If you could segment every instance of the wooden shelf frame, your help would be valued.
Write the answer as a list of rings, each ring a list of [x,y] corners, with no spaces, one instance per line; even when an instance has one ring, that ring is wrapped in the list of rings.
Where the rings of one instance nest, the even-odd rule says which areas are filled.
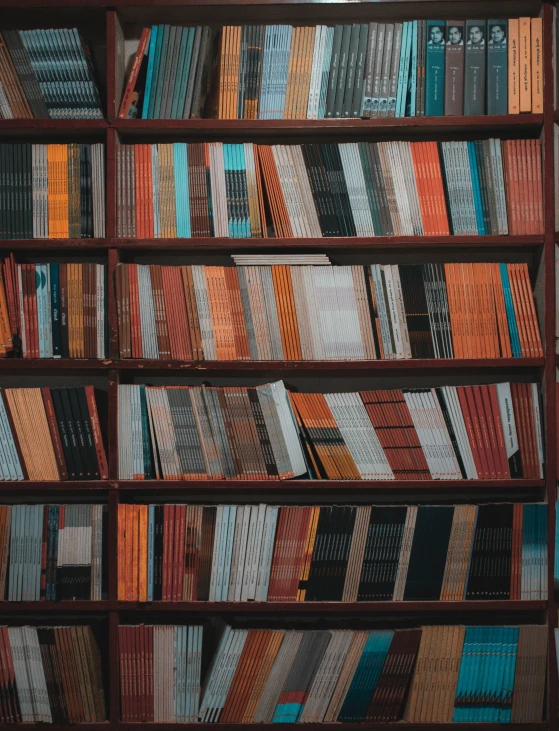
[[[107,37],[106,120],[0,120],[0,136],[7,141],[104,141],[106,145],[107,239],[0,240],[0,249],[29,257],[38,254],[106,258],[110,280],[119,259],[139,255],[221,255],[245,251],[315,251],[369,254],[393,252],[396,258],[412,250],[440,256],[444,251],[467,256],[540,257],[543,266],[544,310],[544,357],[525,359],[308,362],[180,362],[121,360],[118,356],[116,304],[109,285],[109,357],[105,360],[0,360],[0,377],[33,375],[107,378],[109,395],[108,428],[109,481],[1,483],[0,502],[37,501],[89,501],[109,504],[109,556],[117,557],[116,510],[119,502],[252,500],[365,501],[373,504],[377,498],[416,502],[548,500],[548,601],[459,602],[305,603],[237,604],[204,602],[143,604],[117,601],[116,561],[109,561],[109,599],[101,602],[0,602],[0,613],[39,623],[40,617],[102,616],[108,623],[108,724],[87,724],[90,731],[139,731],[147,725],[119,722],[118,624],[136,614],[164,622],[173,613],[225,616],[288,616],[290,620],[313,615],[351,619],[371,615],[405,620],[409,614],[418,623],[436,617],[450,623],[464,616],[475,622],[499,623],[505,614],[519,621],[547,622],[549,630],[549,660],[546,720],[541,723],[508,725],[509,731],[555,731],[558,727],[558,686],[553,631],[557,624],[557,605],[553,590],[556,477],[557,472],[555,370],[559,360],[555,353],[555,255],[554,186],[553,127],[559,116],[553,105],[552,30],[552,0],[510,0],[506,15],[534,15],[541,9],[544,25],[544,113],[536,115],[357,120],[116,120],[118,102],[116,44],[118,14],[131,18],[136,8],[144,13],[192,12],[214,14],[221,8],[244,22],[256,5],[282,13],[288,22],[290,10],[321,16],[322,0],[115,0],[0,0],[0,10],[64,7],[105,12]],[[377,376],[459,375],[468,372],[540,378],[545,387],[546,477],[542,480],[461,481],[182,481],[124,481],[118,479],[116,390],[121,379],[145,376],[240,375],[262,378],[266,373],[319,376],[336,372],[341,379],[358,374]],[[545,231],[539,236],[475,236],[282,239],[166,239],[140,240],[116,237],[116,140],[125,142],[188,139],[258,140],[263,141],[342,140],[348,139],[436,139],[502,137],[539,137],[543,143]],[[463,0],[380,0],[349,4],[339,0],[327,4],[329,13],[372,15],[401,14],[406,17],[497,16],[498,0],[469,0],[467,12]],[[458,724],[405,724],[407,731],[458,729]],[[314,731],[351,731],[355,724],[312,724]],[[501,729],[501,724],[460,724],[460,728],[487,731]],[[404,724],[362,724],[369,729],[394,729]],[[244,731],[247,726],[220,724],[222,731]],[[200,725],[174,724],[181,731],[192,731]],[[75,731],[82,726],[64,726],[64,731]]]

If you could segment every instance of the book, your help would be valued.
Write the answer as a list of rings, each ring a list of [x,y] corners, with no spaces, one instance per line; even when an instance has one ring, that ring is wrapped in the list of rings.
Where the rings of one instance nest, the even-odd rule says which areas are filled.
[[[425,95],[425,116],[443,116],[444,112],[445,66],[445,38],[446,26],[444,21],[429,20],[426,24]]]
[[[249,505],[217,506],[215,521],[204,519],[211,507],[202,505],[118,505],[118,581],[120,601],[142,601],[143,578],[153,574],[160,559],[174,569],[162,577],[161,597],[164,601],[185,602],[204,601],[206,586],[210,586],[209,601],[293,602],[298,601],[359,602],[396,601],[545,600],[547,596],[547,576],[545,506],[536,504],[502,504],[496,505],[418,506],[373,506],[366,509],[349,505],[323,506],[259,506],[254,509]],[[184,572],[178,571],[184,562],[183,554],[159,548],[149,554],[149,534],[141,528],[143,516],[162,511],[169,513],[162,524],[163,546],[172,535],[192,535],[197,537],[188,547],[188,562]],[[209,544],[211,561],[201,562],[202,545]],[[261,531],[251,530],[251,521],[262,514]],[[130,518],[135,512],[141,517],[137,522]],[[338,534],[339,545],[332,541]],[[464,564],[463,555],[471,556]]]
[[[150,358],[162,360],[355,360],[422,358],[483,358],[542,357],[543,350],[527,264],[503,264],[491,263],[415,265],[330,266],[327,260],[318,265],[304,257],[294,257],[294,264],[281,264],[282,257],[238,256],[238,267],[118,264],[114,271],[121,358]],[[128,282],[142,281],[142,307],[135,306],[135,295]],[[471,223],[482,207],[480,197],[477,208],[471,198]],[[262,319],[262,306],[270,315]],[[25,332],[24,353],[29,346]],[[487,218],[491,222],[491,211],[486,207]],[[199,345],[197,329],[202,327]]]
[[[445,62],[444,85],[445,92],[444,101],[444,116],[461,116],[463,112],[464,86],[464,63],[465,45],[464,41],[465,27],[464,21],[447,20],[446,25],[447,37],[445,51]]]
[[[485,114],[486,78],[486,34],[487,30],[486,21],[482,20],[466,20],[465,64],[464,71],[464,115],[481,115]]]
[[[508,71],[507,22],[503,20],[487,20],[487,27],[488,42],[487,47],[487,114],[508,114]]]

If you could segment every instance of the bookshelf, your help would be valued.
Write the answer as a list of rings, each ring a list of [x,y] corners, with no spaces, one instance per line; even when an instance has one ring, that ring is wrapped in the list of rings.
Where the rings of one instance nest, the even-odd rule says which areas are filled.
[[[548,682],[545,720],[540,723],[507,725],[512,730],[550,731],[558,727],[558,682],[553,631],[557,624],[557,605],[553,591],[553,574],[557,459],[555,317],[555,234],[554,129],[559,113],[554,107],[554,74],[551,54],[554,4],[551,0],[509,0],[504,11],[501,0],[374,0],[356,3],[277,0],[0,0],[3,27],[18,28],[73,24],[90,29],[105,103],[105,120],[0,120],[0,136],[4,142],[105,142],[106,148],[106,239],[0,240],[0,250],[27,261],[39,256],[92,258],[107,263],[109,284],[118,262],[174,257],[201,263],[223,262],[233,252],[327,252],[335,262],[355,255],[360,263],[378,257],[390,262],[433,260],[474,261],[484,256],[493,261],[527,261],[537,289],[536,299],[544,348],[544,358],[435,360],[199,362],[120,360],[114,287],[108,286],[109,351],[107,360],[0,359],[0,385],[102,384],[108,398],[105,438],[109,463],[109,481],[2,483],[0,503],[48,501],[108,503],[109,512],[109,599],[102,601],[0,603],[0,620],[18,623],[97,623],[101,630],[109,723],[87,725],[91,730],[138,731],[147,724],[121,723],[119,710],[118,625],[125,622],[173,622],[182,618],[233,617],[262,624],[284,616],[291,627],[304,620],[327,626],[328,621],[396,627],[441,623],[546,623],[549,630]],[[254,500],[291,502],[389,502],[546,501],[548,505],[548,601],[289,603],[156,602],[149,604],[117,601],[117,506],[121,502]],[[352,388],[356,381],[371,387],[449,383],[489,383],[497,379],[536,380],[545,394],[543,418],[546,438],[544,480],[409,481],[383,482],[317,480],[267,481],[125,481],[118,478],[116,393],[119,383],[199,383],[205,381],[263,383],[269,378],[283,378],[288,383]],[[537,138],[543,145],[544,234],[528,236],[401,236],[373,238],[249,239],[204,238],[137,240],[116,237],[116,142],[227,141],[291,142],[322,141],[481,139],[488,136]],[[501,17],[542,14],[544,31],[544,113],[528,115],[321,120],[116,120],[125,74],[123,40],[138,38],[138,28],[158,22],[240,24],[247,22],[338,22],[437,17]],[[459,728],[496,729],[498,724],[460,724]],[[338,723],[320,725],[321,731],[356,727]],[[366,724],[369,729],[392,729],[396,724]],[[242,725],[219,724],[224,731],[241,731]],[[426,724],[406,723],[410,731],[428,728]],[[436,729],[456,729],[458,724],[436,724]],[[175,724],[185,730],[193,725]]]

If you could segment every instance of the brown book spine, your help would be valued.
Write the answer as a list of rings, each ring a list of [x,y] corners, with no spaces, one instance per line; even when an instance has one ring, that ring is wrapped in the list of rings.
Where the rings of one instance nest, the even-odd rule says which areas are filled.
[[[56,461],[61,480],[68,480],[68,471],[66,466],[62,444],[51,395],[49,387],[42,387],[41,392],[50,433]]]
[[[444,112],[445,116],[459,116],[463,114],[464,66],[465,53],[464,36],[464,30],[465,24],[463,20],[448,20],[446,24],[447,32],[447,38],[445,50],[445,85]]]
[[[108,479],[108,465],[105,451],[103,443],[99,419],[94,392],[94,387],[90,385],[84,388],[92,432],[97,458],[100,479]]]

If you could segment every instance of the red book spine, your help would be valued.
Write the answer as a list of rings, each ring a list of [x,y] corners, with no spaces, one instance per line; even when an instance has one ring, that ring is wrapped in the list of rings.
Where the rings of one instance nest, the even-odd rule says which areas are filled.
[[[96,404],[93,386],[85,386],[85,392],[92,432],[97,458],[99,473],[101,479],[108,479],[108,465],[102,437],[99,418]]]
[[[128,116],[128,112],[133,99],[134,91],[138,76],[150,37],[151,32],[151,28],[144,28],[142,32],[137,50],[134,59],[126,87],[123,96],[118,116],[119,119],[126,119]]]
[[[497,472],[494,456],[496,449],[496,439],[492,439],[490,425],[486,414],[487,414],[489,407],[487,396],[485,392],[485,388],[481,386],[470,386],[473,396],[477,415],[480,425],[481,435],[489,472],[489,476],[493,479],[501,476]]]
[[[63,449],[51,395],[50,388],[46,387],[42,387],[41,392],[46,415],[54,451],[60,478],[62,480],[68,480],[68,473],[65,461]]]

